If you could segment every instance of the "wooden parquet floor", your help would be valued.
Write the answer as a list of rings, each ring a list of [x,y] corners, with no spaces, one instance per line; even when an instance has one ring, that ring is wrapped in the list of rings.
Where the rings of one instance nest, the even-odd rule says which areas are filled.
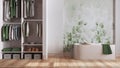
[[[49,58],[48,60],[0,60],[0,68],[120,68],[120,58],[118,58],[115,60],[79,60],[64,58],[51,58],[53,57]]]

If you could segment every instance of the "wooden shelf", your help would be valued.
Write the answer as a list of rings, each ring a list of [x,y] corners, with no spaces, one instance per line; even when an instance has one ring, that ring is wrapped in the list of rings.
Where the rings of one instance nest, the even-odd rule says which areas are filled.
[[[25,51],[22,53],[42,53],[42,51]]]
[[[20,25],[22,24],[20,23],[3,23],[6,24],[10,24],[17,25],[15,24]]]
[[[41,19],[24,19],[24,21],[39,21],[37,22],[42,21],[44,20]]]
[[[21,51],[4,51],[6,52],[3,51],[2,53],[21,53]]]
[[[29,46],[42,46],[44,44],[24,44],[22,45]]]

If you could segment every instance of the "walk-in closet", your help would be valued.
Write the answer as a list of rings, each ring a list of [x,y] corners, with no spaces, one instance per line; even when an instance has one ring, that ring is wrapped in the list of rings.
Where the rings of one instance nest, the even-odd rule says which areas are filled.
[[[3,44],[3,48],[1,52],[2,52],[2,59],[47,59],[46,36],[46,22],[45,15],[46,13],[45,8],[45,4],[46,4],[45,0],[3,0],[3,9],[0,10],[3,10],[3,24],[1,28],[1,40]]]

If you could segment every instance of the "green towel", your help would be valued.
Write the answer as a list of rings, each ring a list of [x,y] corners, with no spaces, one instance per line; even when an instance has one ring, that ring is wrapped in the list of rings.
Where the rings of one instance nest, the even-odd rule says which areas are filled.
[[[103,54],[112,54],[112,50],[111,49],[110,44],[102,44],[102,50],[103,48],[102,52],[103,50]]]

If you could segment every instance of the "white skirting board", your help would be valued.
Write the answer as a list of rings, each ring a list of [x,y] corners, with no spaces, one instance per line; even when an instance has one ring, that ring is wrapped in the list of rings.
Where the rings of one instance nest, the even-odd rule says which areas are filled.
[[[52,57],[59,58],[64,57],[63,53],[48,53],[48,57]]]

